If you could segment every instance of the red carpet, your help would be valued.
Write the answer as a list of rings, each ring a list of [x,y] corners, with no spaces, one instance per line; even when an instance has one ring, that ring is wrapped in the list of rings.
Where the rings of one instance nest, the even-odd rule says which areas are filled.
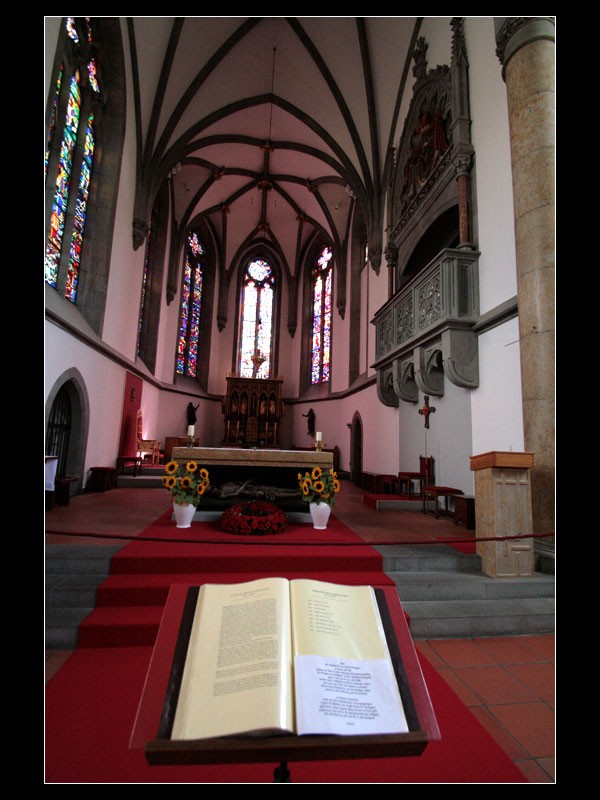
[[[180,767],[147,766],[143,752],[128,749],[128,744],[151,653],[151,648],[78,649],[47,687],[46,710],[46,782],[51,783],[231,783],[272,782],[275,764]],[[524,777],[424,658],[422,666],[443,738],[430,743],[421,757],[327,762],[300,762],[290,765],[292,783],[473,783],[526,782]]]
[[[214,523],[195,523],[190,530],[177,530],[166,514],[114,556],[111,576],[98,588],[97,607],[81,625],[78,648],[46,688],[46,783],[233,783],[272,782],[275,764],[183,767],[148,766],[141,751],[129,749],[128,745],[169,586],[174,583],[237,582],[267,575],[306,576],[343,583],[369,583],[376,586],[393,585],[381,569],[381,556],[336,519],[327,532],[315,532],[309,524],[293,525],[283,534],[250,542],[221,532]],[[422,666],[443,739],[431,742],[421,757],[324,762],[301,762],[290,765],[293,783],[428,783],[525,782],[525,778],[429,664],[423,660]]]
[[[78,645],[84,647],[151,646],[154,642],[171,583],[228,583],[268,576],[295,577],[317,576],[322,580],[352,584],[394,585],[383,572],[381,555],[333,516],[327,531],[315,531],[310,523],[290,524],[286,531],[276,535],[247,537],[222,532],[217,522],[197,522],[188,529],[177,529],[168,511],[142,533],[139,538],[123,547],[112,559],[111,574],[97,590],[95,610],[81,623]]]
[[[462,539],[457,541],[446,539],[440,537],[436,539],[441,544],[446,544],[450,547],[464,554],[476,554],[476,543],[474,538],[470,541]]]
[[[315,530],[307,516],[307,522],[290,522],[285,531],[276,534],[244,536],[228,533],[221,529],[218,521],[194,522],[190,528],[176,528],[172,516],[173,511],[169,510],[163,514],[139,536],[140,540],[165,541],[170,543],[187,542],[213,543],[221,545],[270,544],[279,546],[285,544],[301,544],[306,545],[325,544],[364,545],[364,540],[356,534],[335,516],[331,516],[326,530]]]

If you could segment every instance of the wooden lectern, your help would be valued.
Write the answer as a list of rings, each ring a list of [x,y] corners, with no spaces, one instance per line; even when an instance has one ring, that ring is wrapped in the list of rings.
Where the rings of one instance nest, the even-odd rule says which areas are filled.
[[[492,451],[471,457],[470,462],[471,469],[474,473],[477,554],[482,557],[482,571],[493,577],[509,577],[530,576],[534,574],[534,549],[533,538],[500,539],[500,537],[519,536],[532,533],[532,522],[530,470],[533,466],[534,458],[532,453],[505,451]],[[499,536],[497,541],[488,539]]]
[[[442,738],[417,656],[395,587],[375,588],[378,602],[410,731],[401,734],[353,736],[300,736],[230,737],[183,741],[169,739],[169,719],[173,717],[187,649],[186,628],[189,635],[191,624],[188,594],[195,587],[184,584],[173,584],[170,590],[151,660],[130,743],[130,748],[144,750],[149,765],[229,764],[240,763],[280,763],[275,772],[276,782],[288,782],[287,762],[387,758],[421,755],[430,740]]]

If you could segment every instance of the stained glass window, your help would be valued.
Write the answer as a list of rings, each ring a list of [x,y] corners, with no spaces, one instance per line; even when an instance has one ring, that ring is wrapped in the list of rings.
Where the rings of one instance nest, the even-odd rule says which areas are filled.
[[[95,60],[91,60],[87,65],[89,82],[94,92],[98,93],[100,92],[100,88],[98,80],[98,74],[97,66]]]
[[[255,259],[249,263],[246,269],[243,282],[240,345],[239,376],[246,377],[269,378],[271,370],[275,278],[268,262],[262,259]]]
[[[89,187],[94,147],[93,115],[90,115],[86,131],[85,143],[74,216],[73,230],[72,235],[65,297],[74,303],[76,299],[77,285],[81,255],[81,250],[85,225]]]
[[[49,229],[45,258],[45,281],[57,289],[64,243],[69,242],[68,257],[64,282],[64,296],[75,304],[76,299],[95,145],[94,115],[87,110],[87,123],[84,128],[79,124],[83,109],[90,106],[90,90],[83,89],[79,71],[75,69],[68,84],[67,109],[63,126],[59,129],[57,117],[63,80],[64,67],[60,67],[51,113],[47,142],[46,169],[50,160],[52,146],[59,147],[57,174],[52,194]],[[92,40],[92,31],[89,18],[66,17],[65,33],[77,47],[88,48]],[[92,59],[87,59],[87,69],[89,80],[86,82],[95,97],[101,93],[97,63]],[[54,144],[55,133],[61,135],[60,144]],[[83,38],[79,29],[85,30]]]
[[[61,66],[58,74],[52,106],[47,139],[47,146],[45,160],[45,168],[47,172],[50,148],[51,148],[57,123],[59,101],[63,75],[63,67]]]
[[[70,188],[73,158],[79,126],[80,102],[79,73],[77,70],[71,80],[70,85],[68,103],[63,134],[60,151],[58,172],[50,222],[50,230],[46,249],[45,270],[45,279],[51,286],[56,286]]]
[[[198,365],[200,322],[203,280],[202,261],[204,250],[196,233],[192,233],[188,238],[188,245],[186,250],[182,291],[182,300],[178,342],[177,361],[176,370],[178,374],[196,378]]]
[[[66,17],[66,28],[68,36],[76,43],[79,44],[80,40],[76,25],[75,18],[73,17]]]
[[[332,288],[333,276],[331,248],[326,246],[321,252],[312,274],[312,310],[311,369],[311,384],[328,383],[330,376],[332,304]]]

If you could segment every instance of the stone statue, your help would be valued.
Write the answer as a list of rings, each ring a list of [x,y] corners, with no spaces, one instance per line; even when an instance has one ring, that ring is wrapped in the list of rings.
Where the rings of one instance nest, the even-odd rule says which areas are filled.
[[[307,431],[309,435],[314,435],[315,431],[315,414],[312,407],[307,414],[302,414],[303,417],[307,418],[307,423],[308,431]]]
[[[189,402],[187,409],[187,422],[188,426],[195,425],[197,419],[196,410],[198,409],[199,405],[194,406],[192,402]]]

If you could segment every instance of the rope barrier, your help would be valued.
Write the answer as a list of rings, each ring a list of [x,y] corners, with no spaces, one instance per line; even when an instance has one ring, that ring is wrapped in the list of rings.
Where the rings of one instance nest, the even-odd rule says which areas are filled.
[[[297,542],[282,541],[277,539],[277,534],[271,535],[247,537],[231,534],[234,538],[230,540],[202,539],[186,539],[174,537],[132,536],[104,533],[70,532],[50,530],[45,530],[46,535],[53,535],[67,537],[121,540],[131,542],[144,542],[180,544],[259,545],[293,546],[303,547],[338,546],[342,547],[351,546],[378,546],[389,545],[398,546],[472,544],[483,542],[547,538],[555,537],[555,533],[537,534],[521,534],[487,537],[480,537],[449,539],[425,539],[406,541],[391,541],[387,539],[378,541],[346,542],[317,542],[313,541]]]

